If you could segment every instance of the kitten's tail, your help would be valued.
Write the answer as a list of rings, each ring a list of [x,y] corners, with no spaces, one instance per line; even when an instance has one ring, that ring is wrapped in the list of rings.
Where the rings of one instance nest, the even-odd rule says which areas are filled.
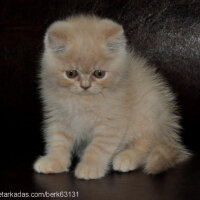
[[[169,168],[173,167],[177,164],[184,161],[188,160],[192,155],[189,151],[184,148],[181,144],[177,144],[174,146],[169,145],[165,144],[159,144],[154,147],[148,156],[146,162],[145,161],[144,171],[148,174],[156,174],[166,170]]]

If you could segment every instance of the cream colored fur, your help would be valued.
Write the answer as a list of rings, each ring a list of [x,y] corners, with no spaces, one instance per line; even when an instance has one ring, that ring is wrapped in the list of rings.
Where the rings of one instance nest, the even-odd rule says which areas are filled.
[[[71,163],[71,151],[86,140],[88,144],[75,171],[75,177],[85,179],[96,179],[104,176],[108,170],[110,162],[114,170],[125,172],[143,167],[145,172],[149,174],[155,174],[174,166],[174,165],[187,159],[190,155],[181,143],[181,139],[179,135],[180,129],[179,121],[180,117],[177,113],[177,108],[174,95],[169,88],[161,76],[147,63],[145,59],[138,57],[126,49],[126,39],[123,32],[123,28],[118,24],[108,19],[103,19],[93,16],[75,16],[62,21],[58,21],[54,23],[49,27],[45,36],[45,48],[42,60],[41,76],[41,96],[43,101],[45,118],[44,125],[44,130],[46,145],[46,154],[38,159],[34,164],[34,168],[37,172],[44,173],[55,173],[67,171]],[[79,70],[79,79],[70,79],[66,78],[65,70]],[[102,79],[95,79],[91,77],[94,70],[102,70],[107,71],[106,76]],[[86,92],[80,85],[91,86]]]

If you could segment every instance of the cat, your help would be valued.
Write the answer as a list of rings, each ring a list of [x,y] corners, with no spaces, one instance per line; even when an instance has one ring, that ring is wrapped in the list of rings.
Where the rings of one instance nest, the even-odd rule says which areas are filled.
[[[82,179],[96,179],[105,176],[111,164],[115,171],[126,172],[141,168],[148,174],[157,174],[189,158],[191,154],[181,143],[179,134],[181,127],[179,123],[180,117],[178,110],[175,96],[165,81],[145,59],[136,55],[127,48],[127,41],[122,26],[112,20],[88,15],[71,16],[64,20],[54,22],[47,30],[44,41],[45,47],[41,62],[40,81],[41,96],[44,106],[44,133],[46,145],[45,155],[38,158],[34,164],[34,171],[41,173],[57,173],[67,171],[71,164],[71,157],[73,150],[83,142],[88,141],[75,170],[75,177]]]

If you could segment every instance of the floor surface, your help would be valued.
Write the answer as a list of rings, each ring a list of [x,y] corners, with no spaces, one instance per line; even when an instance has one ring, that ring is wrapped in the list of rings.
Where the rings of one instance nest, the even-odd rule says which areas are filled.
[[[0,195],[4,192],[13,192],[21,193],[24,192],[28,195],[42,195],[38,193],[46,193],[46,195],[55,195],[55,197],[50,199],[63,199],[58,196],[59,191],[63,196],[68,194],[68,199],[105,200],[126,200],[130,199],[139,200],[200,200],[200,157],[196,156],[191,159],[191,160],[177,166],[177,167],[159,175],[154,176],[146,175],[140,170],[128,173],[123,173],[111,172],[105,177],[101,179],[87,181],[83,180],[79,180],[74,177],[73,170],[71,172],[58,174],[49,175],[37,174],[32,169],[32,163],[22,163],[20,164],[14,163],[4,167],[0,172]]]

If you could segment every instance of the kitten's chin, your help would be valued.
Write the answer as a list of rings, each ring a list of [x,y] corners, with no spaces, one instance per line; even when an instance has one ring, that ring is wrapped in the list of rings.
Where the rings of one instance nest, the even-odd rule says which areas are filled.
[[[83,95],[95,95],[100,93],[100,91],[94,91],[96,92],[90,91],[83,91],[78,94]]]
[[[87,90],[75,91],[71,90],[72,93],[78,95],[95,95],[101,93],[101,91],[94,90],[96,91]]]
[[[85,95],[92,95],[93,93],[87,90],[84,90],[82,91],[78,94]]]

